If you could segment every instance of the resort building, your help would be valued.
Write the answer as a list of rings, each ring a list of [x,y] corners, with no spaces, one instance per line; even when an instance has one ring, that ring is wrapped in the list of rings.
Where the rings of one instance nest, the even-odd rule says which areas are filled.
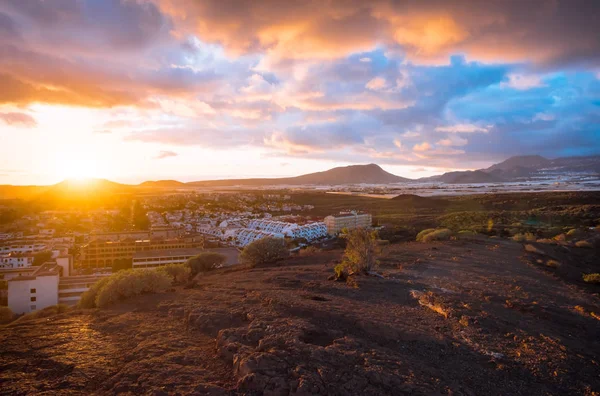
[[[58,287],[58,304],[76,305],[80,300],[83,293],[89,290],[92,285],[103,278],[111,274],[98,274],[94,275],[70,276],[60,277]]]
[[[145,251],[134,253],[132,266],[134,269],[147,268],[154,268],[170,264],[182,264],[192,257],[205,252],[214,252],[223,254],[226,258],[225,266],[237,264],[239,252],[236,248],[219,248],[206,250],[202,249],[187,249],[182,249],[163,250],[153,251]]]
[[[369,228],[372,224],[372,218],[371,214],[354,212],[349,212],[345,213],[341,213],[337,215],[332,215],[325,217],[324,221],[327,228],[327,233],[331,235],[337,235],[344,229],[352,230],[358,228]]]
[[[293,238],[304,238],[310,241],[323,237],[327,235],[327,228],[325,223],[319,222],[311,223],[303,225],[298,225],[298,224],[279,221],[263,220],[254,220],[249,222],[247,228],[255,230],[258,230],[273,234],[281,234],[281,235]]]
[[[0,253],[1,255],[13,253],[22,254],[36,253],[42,251],[47,250],[48,248],[47,244],[41,243],[29,242],[21,241],[23,242],[15,241],[0,246]]]
[[[89,268],[110,267],[119,260],[131,260],[135,253],[145,251],[166,250],[181,249],[185,248],[189,249],[194,248],[198,249],[204,247],[204,238],[199,236],[174,239],[131,240],[110,241],[94,240],[81,248],[81,266],[85,268]]]
[[[183,233],[180,229],[160,227],[157,227],[150,230],[117,232],[101,233],[96,233],[91,235],[92,239],[102,241],[139,240],[143,240],[163,238],[166,239],[178,238]]]

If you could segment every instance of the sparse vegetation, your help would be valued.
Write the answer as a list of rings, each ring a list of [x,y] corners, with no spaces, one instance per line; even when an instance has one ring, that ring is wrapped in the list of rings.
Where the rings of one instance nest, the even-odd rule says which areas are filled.
[[[14,314],[10,309],[9,307],[4,306],[0,306],[0,324],[6,324],[10,322],[14,319]]]
[[[576,247],[581,248],[591,248],[593,247],[592,243],[586,240],[581,240],[583,241],[577,241],[575,244]]]
[[[417,236],[416,240],[419,242],[423,242],[425,243],[435,241],[441,241],[450,239],[452,235],[452,231],[449,229],[429,229],[420,232]]]
[[[289,251],[286,247],[284,240],[277,238],[267,237],[255,241],[245,247],[240,256],[241,262],[251,268],[261,265],[271,264],[276,262],[289,256]]]
[[[84,293],[80,301],[79,306],[83,308],[105,307],[134,296],[142,294],[153,293],[163,291],[169,287],[172,283],[172,277],[164,271],[159,271],[148,269],[133,269],[118,272],[106,278],[101,280],[92,286],[88,292]]]
[[[583,277],[583,281],[587,283],[596,284],[600,284],[600,273],[592,273],[588,274],[584,274]]]
[[[526,241],[531,242],[535,242],[537,238],[536,237],[533,233],[527,233],[523,234],[521,233],[517,233],[511,238],[515,241],[520,242],[524,242]]]
[[[50,306],[37,311],[30,312],[16,319],[13,323],[18,323],[36,319],[44,318],[56,315],[62,313],[66,312],[72,308],[67,305],[63,304],[58,304],[56,305]]]
[[[299,253],[300,256],[310,256],[315,254],[321,251],[322,250],[314,246],[309,246],[305,248],[300,250]]]
[[[190,277],[191,271],[189,267],[183,264],[171,264],[163,266],[156,269],[157,271],[166,273],[170,277],[171,277],[173,282],[180,283],[186,281]]]
[[[342,261],[340,270],[347,270],[353,273],[366,273],[374,270],[378,263],[377,257],[380,252],[380,248],[377,242],[378,238],[377,233],[378,232],[360,228],[351,231],[344,236],[347,242]],[[340,271],[336,270],[336,274]]]
[[[191,258],[187,261],[186,266],[190,269],[190,273],[192,277],[197,275],[199,273],[207,272],[218,268],[225,263],[227,257],[222,254],[214,252],[205,252]]]
[[[539,254],[543,254],[543,252],[541,250],[530,244],[526,244],[524,247],[527,252]]]
[[[554,260],[551,259],[546,262],[546,266],[552,268],[556,268],[560,267],[560,263],[558,261]]]

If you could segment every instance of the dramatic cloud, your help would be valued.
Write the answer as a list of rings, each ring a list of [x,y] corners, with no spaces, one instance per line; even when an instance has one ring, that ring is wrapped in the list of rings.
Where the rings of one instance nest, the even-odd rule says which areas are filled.
[[[89,130],[91,137],[111,147],[123,143],[148,159],[172,157],[158,163],[187,169],[195,159],[184,147],[220,153],[207,160],[219,168],[238,161],[226,153],[241,150],[256,158],[268,158],[278,164],[287,162],[290,173],[300,160],[311,159],[340,163],[375,162],[383,164],[445,169],[481,166],[517,154],[539,154],[547,156],[600,154],[600,5],[594,0],[471,1],[349,0],[308,1],[302,0],[63,0],[0,1],[0,122],[0,129],[12,126],[44,129],[49,121],[53,125],[40,136],[64,133],[53,115],[53,108],[86,109],[85,116],[58,120],[74,130],[72,140]],[[0,148],[0,158],[10,154]]]

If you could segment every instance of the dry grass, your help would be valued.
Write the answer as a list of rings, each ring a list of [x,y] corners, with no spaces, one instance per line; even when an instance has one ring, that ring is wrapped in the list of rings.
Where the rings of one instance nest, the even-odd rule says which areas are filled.
[[[539,254],[544,254],[541,250],[530,244],[526,244],[524,247],[527,252]]]
[[[435,295],[431,292],[423,292],[415,290],[410,291],[411,296],[417,300],[420,305],[426,307],[442,316],[447,319],[451,314],[451,310],[445,307],[441,302],[437,300]]]
[[[588,241],[584,240],[580,241],[577,241],[575,244],[576,247],[581,248],[593,248],[593,244]]]
[[[438,241],[449,240],[452,235],[452,231],[448,229],[429,229],[420,232],[417,236],[416,240],[419,242],[423,242],[425,243],[434,241]]]
[[[584,274],[583,277],[583,281],[587,283],[596,284],[600,284],[600,273],[592,273],[588,274]]]
[[[561,263],[555,260],[549,260],[546,262],[546,266],[552,268],[556,268],[560,267]]]

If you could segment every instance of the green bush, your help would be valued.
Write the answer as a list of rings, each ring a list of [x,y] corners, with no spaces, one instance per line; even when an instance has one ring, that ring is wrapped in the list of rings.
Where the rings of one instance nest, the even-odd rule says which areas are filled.
[[[172,283],[171,279],[165,272],[161,272],[150,269],[133,269],[131,270],[124,270],[110,276],[107,282],[98,292],[96,297],[95,306],[102,308],[132,297],[138,295],[163,291],[170,287]]]
[[[222,254],[214,252],[205,252],[191,258],[186,262],[186,266],[190,269],[192,277],[202,272],[207,272],[218,268],[224,264],[226,260],[226,256]]]
[[[380,248],[377,242],[378,238],[376,231],[371,231],[362,228],[358,228],[348,233],[344,237],[347,241],[347,243],[342,262],[343,266],[355,273],[361,272],[365,273],[374,269],[378,264],[377,256],[380,254]]]
[[[593,273],[589,274],[584,274],[583,277],[583,281],[587,283],[598,284],[600,284],[600,273]]]
[[[432,229],[423,231],[417,235],[417,241],[423,242],[425,243],[435,241],[449,240],[452,235],[452,231],[448,229]],[[426,233],[425,231],[430,231]]]
[[[83,293],[79,302],[78,305],[81,308],[87,309],[96,307],[96,298],[98,293],[109,281],[110,277],[105,277],[94,283],[89,289],[89,290]]]
[[[240,256],[241,262],[251,268],[253,268],[259,265],[271,264],[276,262],[289,256],[289,251],[286,247],[284,239],[270,237],[266,237],[255,241],[246,246],[243,250]]]
[[[156,270],[160,272],[164,272],[166,274],[171,278],[173,282],[177,283],[181,283],[189,279],[191,272],[190,268],[183,264],[169,264],[164,266],[158,267]]]
[[[6,324],[10,322],[14,319],[14,313],[8,307],[4,306],[0,306],[0,324]]]

